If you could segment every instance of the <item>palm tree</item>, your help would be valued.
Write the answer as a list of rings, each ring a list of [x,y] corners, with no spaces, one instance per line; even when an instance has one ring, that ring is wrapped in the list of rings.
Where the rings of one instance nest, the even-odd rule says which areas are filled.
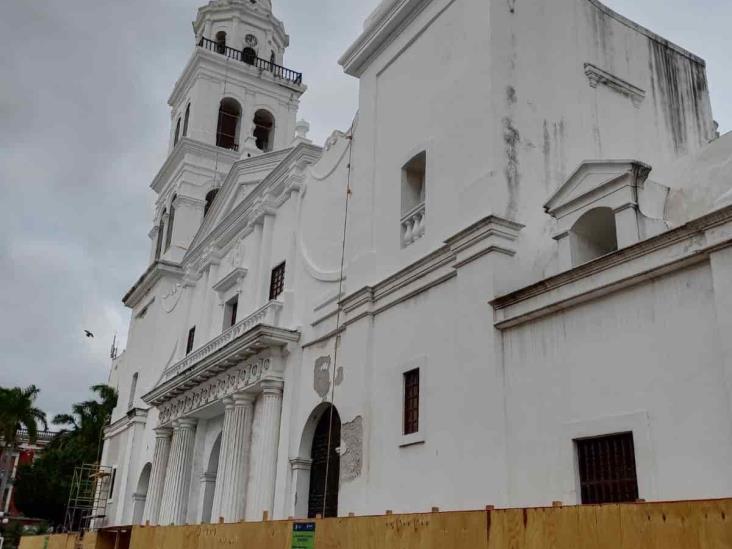
[[[108,425],[117,401],[117,393],[113,388],[106,385],[94,385],[90,389],[98,395],[97,399],[80,402],[73,405],[71,414],[58,414],[53,419],[53,424],[67,427],[59,433],[61,437],[72,432],[77,439],[81,439],[89,447],[94,447],[98,449],[101,443],[104,428]]]
[[[32,385],[25,388],[0,388],[0,436],[4,440],[4,447],[12,447],[16,442],[17,432],[21,429],[25,429],[31,442],[36,443],[39,422],[46,431],[48,428],[45,413],[33,405],[40,391],[36,386]],[[0,454],[4,448],[0,446]]]

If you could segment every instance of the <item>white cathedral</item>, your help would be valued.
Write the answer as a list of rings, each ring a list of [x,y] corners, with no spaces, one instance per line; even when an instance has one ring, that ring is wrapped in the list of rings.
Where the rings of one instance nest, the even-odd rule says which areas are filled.
[[[198,10],[192,54],[172,93],[169,155],[150,185],[157,195],[148,268],[123,298],[132,313],[127,348],[114,362],[111,380],[121,397],[106,433],[102,464],[113,468],[105,525],[174,524],[360,514],[514,506],[724,497],[732,495],[732,133],[719,137],[712,118],[704,60],[592,0],[384,0],[365,22],[363,32],[339,60],[346,73],[360,80],[359,109],[349,130],[334,132],[322,147],[312,143],[296,112],[307,81],[283,58],[290,39],[268,0],[214,0]]]

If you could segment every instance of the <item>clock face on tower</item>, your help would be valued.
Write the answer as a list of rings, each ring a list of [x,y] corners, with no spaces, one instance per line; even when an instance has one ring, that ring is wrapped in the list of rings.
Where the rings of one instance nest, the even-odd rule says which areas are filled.
[[[250,34],[247,34],[245,38],[245,42],[247,46],[255,49],[258,43],[257,39],[254,35]]]

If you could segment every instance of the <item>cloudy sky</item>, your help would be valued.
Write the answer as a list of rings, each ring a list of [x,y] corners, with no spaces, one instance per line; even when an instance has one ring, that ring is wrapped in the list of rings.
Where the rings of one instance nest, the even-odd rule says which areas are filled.
[[[119,299],[146,268],[153,198],[148,185],[165,158],[169,127],[168,96],[192,49],[191,21],[201,0],[0,0],[0,159],[0,386],[36,384],[42,388],[40,406],[51,414],[67,410],[71,403],[88,397],[87,387],[107,379],[109,347],[116,332],[124,345],[129,316]],[[335,61],[355,37],[377,0],[274,0],[275,9],[292,37],[285,64],[304,72],[309,89],[302,103],[301,116],[311,122],[313,139],[321,144],[333,128],[347,128],[356,107],[357,82],[343,74]],[[723,131],[732,130],[732,75],[728,56],[732,49],[732,3],[728,0],[607,0],[608,5],[707,59],[715,115]],[[83,329],[94,331],[95,339],[84,338]]]

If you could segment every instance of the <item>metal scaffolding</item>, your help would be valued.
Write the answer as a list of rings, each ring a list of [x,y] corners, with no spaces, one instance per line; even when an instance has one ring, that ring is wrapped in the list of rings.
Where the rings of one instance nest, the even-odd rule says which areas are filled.
[[[65,516],[64,531],[69,532],[79,532],[97,529],[103,525],[106,514],[107,501],[111,497],[114,484],[114,471],[111,467],[101,466],[97,464],[85,464],[75,468],[70,490]]]

